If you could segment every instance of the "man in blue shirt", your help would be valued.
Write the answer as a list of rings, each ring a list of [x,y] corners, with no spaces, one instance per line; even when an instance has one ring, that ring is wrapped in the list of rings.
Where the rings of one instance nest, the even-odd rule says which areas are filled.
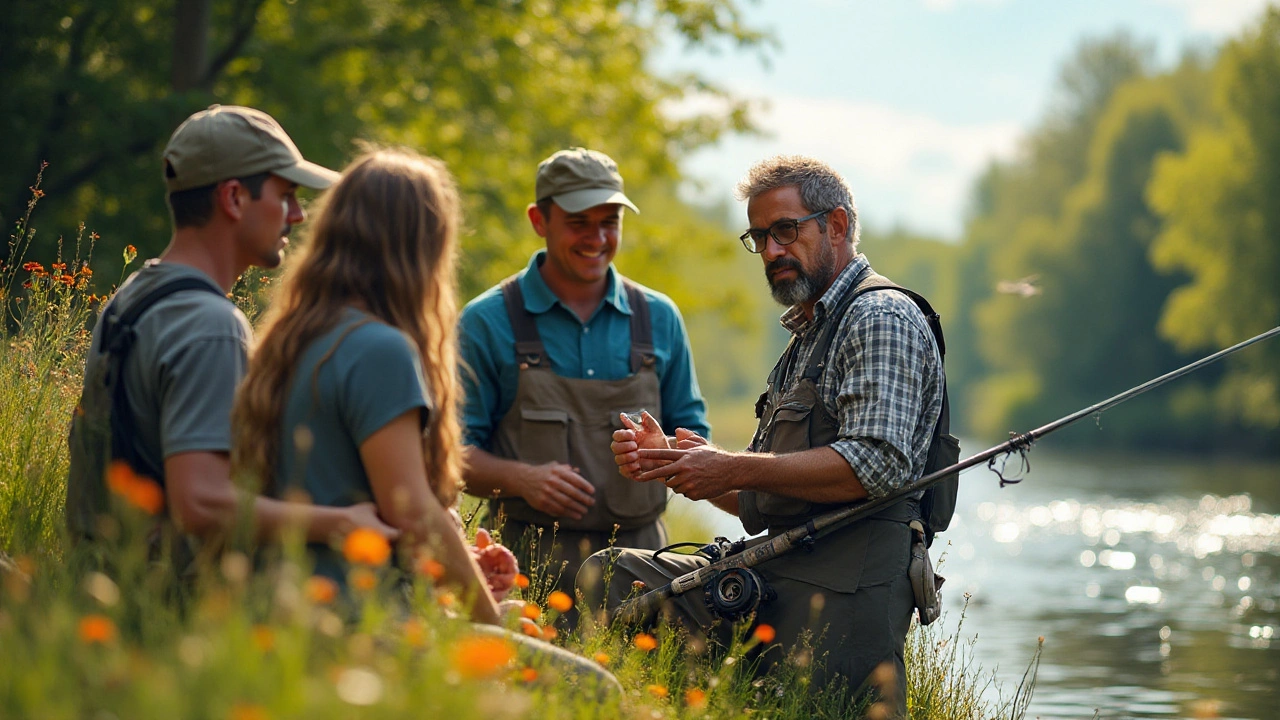
[[[575,575],[583,559],[608,546],[657,549],[667,541],[661,518],[668,494],[662,483],[637,483],[620,476],[610,445],[613,431],[624,426],[622,414],[646,412],[667,427],[681,427],[705,437],[710,435],[682,317],[669,297],[624,279],[611,264],[621,242],[624,207],[639,212],[623,191],[623,181],[613,160],[600,152],[577,148],[556,153],[538,166],[535,201],[526,210],[534,231],[547,241],[524,270],[469,302],[461,316],[462,377],[466,393],[467,493],[490,499],[490,521],[516,553],[525,571],[571,593]]]

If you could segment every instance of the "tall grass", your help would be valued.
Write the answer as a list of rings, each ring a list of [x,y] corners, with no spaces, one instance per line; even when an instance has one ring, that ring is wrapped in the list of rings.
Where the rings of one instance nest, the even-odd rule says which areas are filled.
[[[279,560],[263,565],[232,549],[204,567],[182,602],[175,602],[171,578],[147,559],[141,543],[124,541],[109,570],[89,563],[68,545],[61,526],[66,474],[66,426],[79,394],[88,325],[100,300],[88,293],[88,257],[80,258],[80,231],[70,259],[52,258],[47,267],[23,261],[39,182],[27,214],[9,240],[11,264],[3,269],[0,302],[6,316],[0,334],[0,649],[0,705],[6,717],[79,718],[435,718],[793,718],[883,717],[883,709],[851,707],[840,693],[809,687],[808,668],[791,662],[770,678],[756,679],[750,671],[751,650],[760,642],[742,627],[732,648],[713,652],[674,629],[658,627],[652,649],[632,631],[619,628],[557,634],[553,641],[610,668],[626,688],[624,697],[605,700],[544,664],[480,641],[468,623],[455,619],[461,602],[417,577],[410,597],[391,590],[398,573],[387,567],[359,568],[351,607],[343,608],[325,585],[311,578],[300,541],[286,542]],[[1034,682],[1034,661],[1023,686],[1010,700],[985,701],[992,680],[973,664],[958,630],[947,638],[917,627],[908,641],[909,707],[916,720],[1019,720]],[[123,539],[141,534],[149,522],[145,512],[116,497]],[[552,638],[555,615],[542,593],[530,593],[533,631]],[[680,519],[682,537],[711,534],[686,516]],[[248,292],[260,297],[261,277]]]

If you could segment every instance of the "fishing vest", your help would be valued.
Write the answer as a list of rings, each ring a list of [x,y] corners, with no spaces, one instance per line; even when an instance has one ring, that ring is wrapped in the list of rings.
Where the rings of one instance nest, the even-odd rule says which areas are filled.
[[[498,426],[493,439],[493,455],[535,465],[558,461],[572,466],[595,488],[595,503],[580,520],[549,515],[533,508],[522,498],[497,498],[491,502],[491,517],[505,516],[519,521],[546,526],[556,524],[563,529],[609,532],[615,528],[629,530],[653,524],[666,509],[667,489],[661,482],[635,482],[620,475],[610,444],[614,430],[621,429],[620,413],[648,410],[651,415],[661,418],[661,396],[648,302],[640,288],[620,275],[630,306],[630,376],[613,381],[561,377],[553,371],[533,315],[526,309],[519,283],[514,275],[500,285],[513,331],[519,372],[515,401]]]
[[[840,422],[822,401],[819,385],[834,336],[851,304],[866,292],[890,289],[900,290],[917,302],[933,330],[941,358],[943,351],[940,323],[926,299],[874,273],[869,273],[830,310],[827,322],[799,381],[792,390],[770,399],[768,389],[757,402],[758,426],[752,448],[757,451],[784,454],[832,445],[840,437]],[[903,523],[936,515],[940,526],[933,530],[944,529],[954,507],[955,487],[940,500],[926,489],[929,507],[924,509],[922,500],[908,497],[886,507],[867,518],[836,529],[809,546],[810,552],[789,553],[782,559],[763,564],[770,573],[842,592],[854,592],[868,553],[870,527],[866,520],[885,520]],[[739,491],[739,514],[745,529],[752,534],[767,530],[772,537],[829,512],[848,506],[848,503],[820,503],[759,491]],[[959,453],[958,441],[949,434],[949,408],[944,384],[943,407],[934,428],[926,468],[938,463],[936,470],[954,463]],[[790,375],[799,344],[794,337],[767,379],[770,389]],[[940,484],[958,483],[958,475]]]

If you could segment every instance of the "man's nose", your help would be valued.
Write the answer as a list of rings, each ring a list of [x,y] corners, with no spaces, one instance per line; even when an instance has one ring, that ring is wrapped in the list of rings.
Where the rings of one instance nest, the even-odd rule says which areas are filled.
[[[771,233],[766,238],[765,245],[761,252],[761,256],[766,262],[770,262],[780,257],[786,253],[786,247],[778,243]]]
[[[305,213],[302,209],[296,198],[289,198],[287,209],[288,210],[287,217],[288,222],[293,225],[299,224],[305,220]]]

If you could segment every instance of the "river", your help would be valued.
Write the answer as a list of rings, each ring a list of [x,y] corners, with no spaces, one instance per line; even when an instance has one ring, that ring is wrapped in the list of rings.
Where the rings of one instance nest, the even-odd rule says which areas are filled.
[[[1033,466],[1022,483],[999,489],[997,477],[981,466],[963,474],[956,519],[934,545],[933,556],[946,577],[944,633],[955,630],[965,595],[969,596],[960,637],[971,640],[975,662],[993,674],[1007,698],[1015,689],[1042,635],[1044,647],[1028,719],[1227,718],[1274,720],[1280,712],[1280,463],[1122,454],[1065,453],[1037,445],[1029,456]],[[738,538],[744,531],[734,518],[709,508],[696,513],[720,534]],[[987,446],[965,443],[966,455]]]

